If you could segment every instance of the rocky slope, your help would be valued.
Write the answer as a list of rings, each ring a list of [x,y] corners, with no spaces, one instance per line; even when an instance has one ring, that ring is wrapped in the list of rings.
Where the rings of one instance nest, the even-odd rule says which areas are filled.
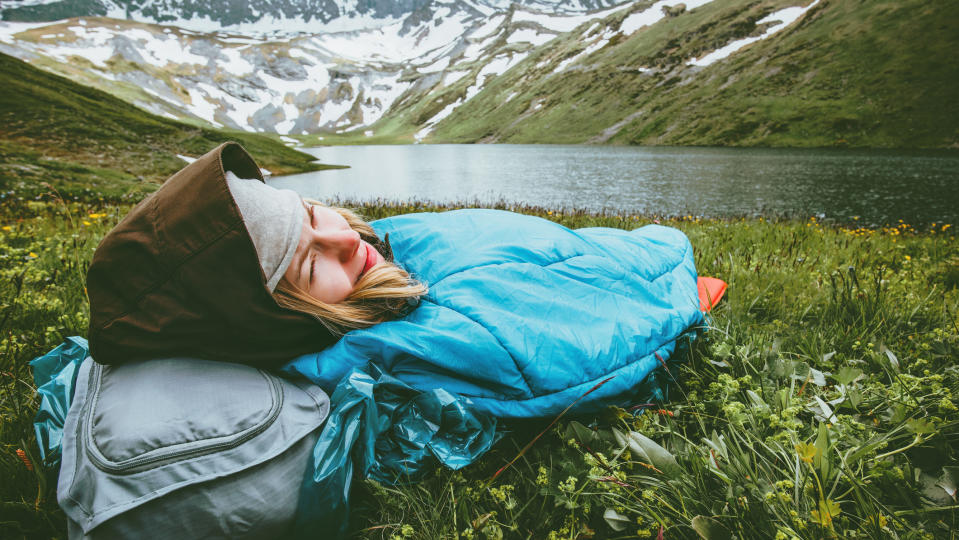
[[[357,27],[351,31],[301,33],[295,24],[277,28],[276,8],[313,5],[286,0],[259,9],[255,26],[215,24],[216,30],[204,32],[134,20],[84,17],[51,23],[0,23],[0,51],[112,93],[157,114],[204,124],[330,142],[564,142],[581,143],[948,147],[959,142],[959,104],[950,96],[959,76],[957,14],[940,4],[918,1],[740,0],[634,1],[609,6],[607,0],[586,0],[571,3],[534,0],[511,4],[497,0],[413,0],[390,4],[395,11],[387,13],[380,3],[342,0],[323,3],[330,11],[315,14],[316,28]],[[132,18],[174,3],[125,3]],[[190,3],[178,3],[177,22],[188,21]]]

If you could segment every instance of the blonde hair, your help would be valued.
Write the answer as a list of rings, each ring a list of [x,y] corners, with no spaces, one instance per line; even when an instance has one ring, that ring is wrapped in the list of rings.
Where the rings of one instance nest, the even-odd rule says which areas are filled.
[[[283,278],[272,295],[280,306],[313,316],[334,334],[342,334],[353,329],[364,328],[400,316],[414,304],[419,297],[427,293],[428,289],[425,285],[415,280],[403,269],[392,262],[383,262],[373,267],[362,276],[346,299],[334,304],[321,302]],[[350,210],[337,207],[328,207],[343,217],[354,231],[359,233],[362,239],[375,246],[389,246],[380,240],[371,226]],[[304,199],[307,204],[322,205],[319,201]],[[383,249],[378,250],[390,260],[390,253],[382,253]]]

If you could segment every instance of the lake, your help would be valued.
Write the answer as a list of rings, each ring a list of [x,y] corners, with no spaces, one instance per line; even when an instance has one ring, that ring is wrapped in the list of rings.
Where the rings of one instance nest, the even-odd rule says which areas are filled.
[[[433,145],[333,146],[303,149],[324,163],[348,165],[349,169],[323,171],[272,178],[269,184],[321,200],[412,200],[477,204],[501,202],[534,205],[558,210],[581,209],[599,212],[656,215],[737,216],[774,215],[809,216],[873,226],[903,221],[917,225],[933,222],[956,223],[959,217],[959,153],[824,149],[758,149],[686,147],[622,147],[566,145],[495,145]]]

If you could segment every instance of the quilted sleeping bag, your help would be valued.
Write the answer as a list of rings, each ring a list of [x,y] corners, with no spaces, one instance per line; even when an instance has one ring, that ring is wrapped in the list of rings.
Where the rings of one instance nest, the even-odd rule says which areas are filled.
[[[570,229],[540,218],[503,211],[470,209],[440,213],[405,214],[372,223],[379,235],[388,234],[397,261],[430,289],[407,317],[349,333],[328,349],[299,357],[283,369],[304,376],[330,392],[352,369],[374,364],[385,373],[420,392],[441,389],[461,397],[473,410],[501,418],[554,416],[603,380],[613,378],[579,402],[574,412],[586,412],[614,404],[624,405],[663,397],[643,380],[671,357],[681,337],[702,322],[692,248],[682,231],[652,224],[632,231],[602,228]]]

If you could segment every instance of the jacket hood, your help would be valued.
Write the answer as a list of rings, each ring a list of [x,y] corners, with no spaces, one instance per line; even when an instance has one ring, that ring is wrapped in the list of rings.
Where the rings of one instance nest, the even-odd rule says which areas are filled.
[[[254,246],[224,177],[228,170],[243,178],[264,180],[254,159],[238,144],[226,142],[173,175],[160,188],[137,205],[98,245],[86,278],[91,311],[88,335],[92,357],[100,363],[113,364],[139,359],[185,355],[270,367],[306,352],[318,351],[337,339],[315,318],[278,306],[268,288]]]

